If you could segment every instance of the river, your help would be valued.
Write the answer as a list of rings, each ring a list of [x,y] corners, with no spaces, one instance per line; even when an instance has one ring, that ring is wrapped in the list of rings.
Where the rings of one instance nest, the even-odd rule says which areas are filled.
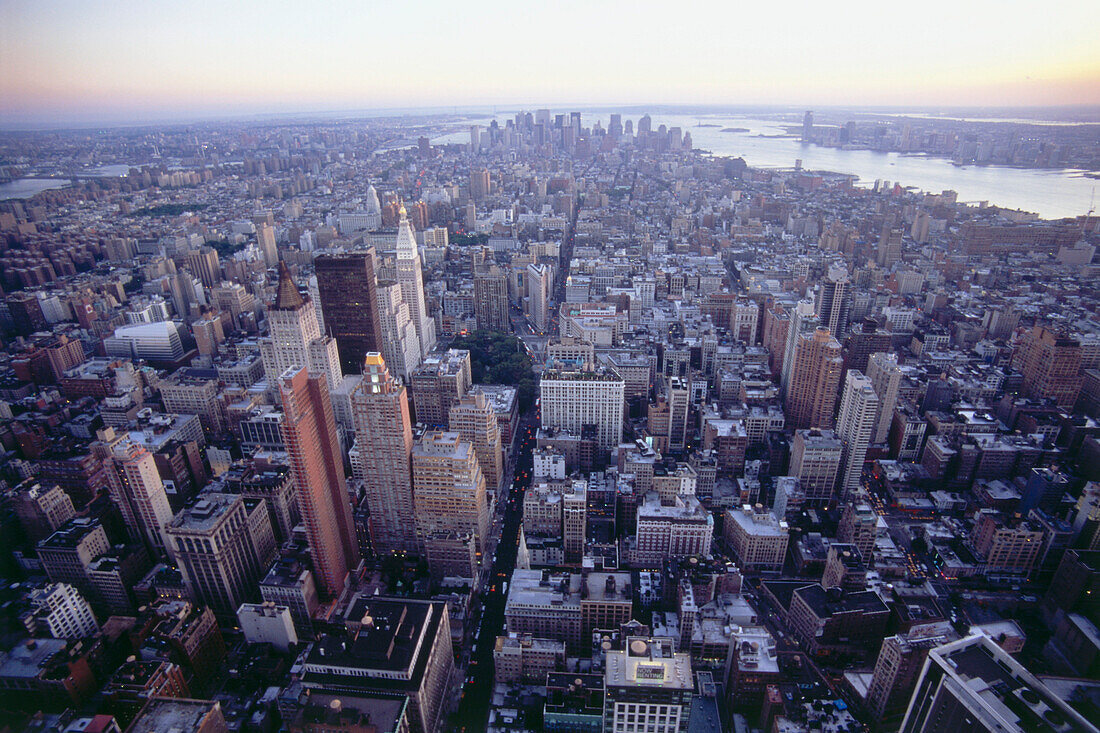
[[[67,178],[38,178],[31,176],[0,184],[0,201],[11,199],[28,199],[40,192],[45,190],[63,188],[71,185],[71,180]],[[111,164],[83,170],[76,175],[81,178],[110,177],[126,176],[131,166],[123,164]]]
[[[800,158],[805,170],[822,170],[856,175],[864,185],[884,180],[934,193],[955,190],[961,202],[985,201],[998,206],[1034,212],[1048,219],[1084,215],[1092,205],[1094,190],[1100,186],[1100,181],[1085,177],[1082,171],[1017,168],[1005,166],[955,166],[946,158],[857,150],[845,150],[803,144],[796,138],[774,137],[786,133],[783,124],[800,125],[794,117],[784,122],[739,115],[699,115],[651,114],[653,130],[660,125],[677,126],[691,135],[694,147],[716,155],[742,157],[753,168],[792,168]],[[454,132],[433,138],[433,144],[469,143],[469,122]],[[598,118],[606,129],[610,117],[606,114],[584,114],[583,125],[590,126]],[[497,115],[498,124],[504,125],[513,114]],[[722,132],[722,128],[746,128],[749,132]],[[632,118],[636,130],[638,117],[624,115],[624,121]],[[473,121],[485,126],[491,118]]]
[[[778,136],[786,133],[780,121],[741,115],[690,115],[658,114],[652,116],[654,130],[660,125],[677,126],[691,134],[694,146],[715,155],[743,157],[750,166],[768,168],[791,168],[800,158],[804,169],[830,171],[855,175],[866,185],[880,179],[934,193],[956,190],[960,201],[971,202],[985,201],[1002,207],[1035,212],[1046,218],[1072,217],[1086,213],[1093,205],[1095,191],[1100,181],[1085,177],[1081,171],[1032,169],[1001,166],[956,166],[944,158],[860,150],[844,150],[802,144],[798,139]],[[42,190],[67,186],[67,180],[26,178],[0,184],[0,200],[12,198],[27,199]],[[432,144],[469,143],[469,121],[455,126],[455,132],[433,137]],[[120,165],[90,170],[81,175],[124,175],[127,167]],[[584,114],[583,123],[590,126],[598,117],[606,128],[608,115]],[[498,124],[504,125],[513,114],[498,114]],[[727,128],[745,128],[749,132],[721,132]],[[493,118],[487,117],[473,122],[485,125]],[[792,116],[787,124],[798,124]]]

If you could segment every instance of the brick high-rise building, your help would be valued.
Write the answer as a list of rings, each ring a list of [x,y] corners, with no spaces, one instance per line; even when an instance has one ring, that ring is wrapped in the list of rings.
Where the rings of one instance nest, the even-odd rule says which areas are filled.
[[[885,226],[880,234],[876,250],[876,261],[879,266],[888,269],[902,257],[904,231]]]
[[[869,503],[865,503],[868,495],[862,494],[845,505],[837,530],[837,538],[839,542],[851,544],[857,548],[865,562],[870,563],[873,558],[873,554],[877,532],[878,516]]]
[[[866,372],[869,370],[868,361],[872,354],[880,352],[887,352],[891,350],[892,339],[889,332],[879,329],[877,321],[872,318],[865,318],[858,330],[854,329],[845,340],[845,369],[855,369]]]
[[[109,493],[118,507],[132,538],[145,542],[154,553],[165,553],[164,529],[172,519],[173,515],[164,485],[158,471],[155,458],[144,447],[131,441],[127,432],[117,437],[113,428],[105,428],[99,432],[100,441],[94,445],[93,450],[102,457],[111,461],[114,469],[109,475]]]
[[[768,349],[768,366],[772,377],[780,376],[782,372],[790,324],[790,315],[779,303],[773,303],[764,308],[761,330],[762,343]]]
[[[867,692],[867,707],[877,722],[888,722],[904,714],[912,691],[930,650],[938,646],[956,639],[957,635],[951,626],[945,622],[917,625],[907,632],[884,639]]]
[[[23,292],[15,292],[8,296],[7,302],[12,321],[15,329],[19,334],[26,336],[37,331],[46,330],[49,325],[43,313],[41,302],[33,293]]]
[[[210,293],[211,305],[223,312],[230,313],[233,329],[255,328],[255,297],[239,283],[223,282],[216,287],[212,288]]]
[[[826,328],[818,328],[812,333],[804,333],[797,336],[794,362],[786,397],[787,426],[795,428],[831,428],[834,423],[834,413],[843,365],[840,345]]]
[[[268,222],[264,222],[257,225],[256,230],[257,241],[260,250],[263,255],[265,264],[268,268],[274,267],[279,263],[279,259],[274,228]]]
[[[204,246],[187,252],[185,264],[192,274],[200,279],[205,288],[214,288],[221,280],[221,271],[218,251],[211,247]]]
[[[1081,367],[1081,348],[1079,340],[1055,333],[1036,325],[1024,337],[1014,360],[1015,364],[1023,374],[1024,389],[1027,395],[1034,398],[1052,399],[1061,407],[1071,407],[1075,404],[1082,384]]]
[[[344,374],[360,373],[366,353],[380,351],[382,347],[381,327],[376,290],[375,250],[372,246],[367,250],[338,255],[320,255],[315,260],[318,291],[324,316],[324,332],[334,338],[338,348],[341,368]]]
[[[471,362],[469,350],[450,349],[443,353],[430,356],[412,373],[410,388],[416,421],[432,426],[442,427],[447,425],[451,406],[465,395],[472,385]]]
[[[846,267],[842,266],[830,266],[827,276],[822,280],[815,303],[815,310],[819,317],[821,325],[827,328],[835,335],[842,335],[847,331],[848,317],[850,306],[851,284]]]
[[[460,434],[463,440],[473,445],[478,461],[484,475],[487,491],[494,496],[500,490],[504,472],[501,433],[492,403],[483,392],[471,392],[452,405],[449,415],[449,429]]]
[[[979,510],[971,538],[975,552],[985,561],[986,573],[993,575],[1005,573],[1014,574],[1027,574],[1037,565],[1044,534],[1035,522],[1028,520],[1015,520],[991,509]]]
[[[664,396],[668,405],[668,449],[673,452],[682,452],[693,437],[694,429],[689,423],[689,419],[691,411],[691,388],[690,381],[677,376],[671,376],[667,378]]]
[[[412,449],[412,468],[417,527],[422,539],[437,533],[470,534],[478,551],[483,552],[489,527],[488,505],[485,493],[485,480],[473,446],[463,440],[457,432],[428,432]]]
[[[486,169],[481,169],[470,172],[470,190],[471,198],[476,201],[480,201],[489,195],[491,185],[490,172]]]
[[[814,305],[812,301],[805,300],[799,302],[790,312],[783,344],[783,357],[778,367],[780,378],[781,395],[785,398],[789,395],[791,383],[799,354],[797,347],[803,334],[813,334],[819,323],[819,319],[814,312]]]
[[[367,354],[364,363],[363,378],[351,394],[352,411],[356,437],[355,447],[349,452],[354,476],[364,484],[370,516],[370,532],[374,551],[379,555],[400,551],[415,552],[418,548],[411,465],[413,438],[406,388],[393,378],[380,354],[373,352]]]
[[[310,375],[304,367],[286,370],[279,378],[278,384],[284,415],[281,428],[297,488],[299,506],[311,550],[315,575],[322,594],[332,598],[343,590],[345,577],[357,564],[359,552],[351,517],[350,501],[346,490],[343,464],[331,402],[324,377]]]

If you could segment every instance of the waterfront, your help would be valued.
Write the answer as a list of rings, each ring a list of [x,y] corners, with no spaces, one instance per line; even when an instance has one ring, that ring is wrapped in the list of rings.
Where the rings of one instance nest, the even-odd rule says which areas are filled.
[[[71,179],[65,178],[43,178],[31,176],[14,180],[0,184],[0,201],[11,199],[28,199],[42,191],[53,189],[65,188],[71,184]],[[123,176],[128,173],[130,166],[123,164],[111,164],[85,170],[79,173],[78,177],[84,178],[95,177],[110,177]]]
[[[653,124],[678,125],[692,136],[694,146],[717,155],[741,156],[753,167],[793,167],[796,159],[802,159],[803,169],[832,171],[857,175],[863,183],[886,180],[936,193],[945,190],[957,191],[960,201],[973,202],[984,201],[1007,208],[1033,211],[1048,219],[1080,215],[1089,211],[1092,192],[1099,182],[1086,177],[1079,171],[1051,170],[997,166],[955,166],[947,158],[858,150],[846,150],[803,144],[795,137],[760,137],[784,134],[784,123],[737,116],[708,116],[660,115],[653,118]],[[720,132],[725,127],[749,128],[747,133]],[[700,121],[706,125],[715,124],[719,127],[697,127]]]
[[[653,114],[652,119],[653,130],[662,124],[669,127],[678,126],[692,137],[694,147],[719,156],[742,157],[753,168],[792,168],[800,158],[804,169],[854,174],[861,184],[872,185],[877,179],[936,193],[946,190],[955,190],[961,202],[985,202],[1006,208],[1030,211],[1051,219],[1085,214],[1092,207],[1093,193],[1100,181],[1084,176],[1082,171],[1021,168],[1002,166],[955,166],[949,159],[920,155],[906,155],[865,150],[847,150],[802,144],[798,138],[784,137],[786,127],[801,124],[793,115],[786,119],[764,119],[742,115],[697,115]],[[469,124],[488,125],[492,117],[462,123],[462,129],[432,138],[432,144],[456,144],[469,143]],[[584,114],[583,124],[588,127],[598,118],[606,129],[609,115],[605,112]],[[498,124],[503,125],[515,114],[496,114]],[[748,132],[721,132],[725,128],[745,128]],[[636,125],[639,115],[623,115]]]
[[[677,126],[692,136],[694,146],[718,156],[743,157],[750,166],[765,168],[792,168],[800,158],[804,169],[844,173],[857,176],[861,185],[872,185],[877,179],[936,193],[945,190],[955,190],[962,202],[985,202],[1002,207],[1035,212],[1045,218],[1074,217],[1085,213],[1093,206],[1095,189],[1100,181],[1085,176],[1082,171],[1021,168],[994,165],[984,166],[955,166],[947,158],[858,150],[847,150],[802,144],[797,138],[786,136],[787,127],[798,125],[794,115],[765,119],[744,115],[698,115],[657,114],[652,116],[654,130],[660,125]],[[0,184],[0,199],[28,199],[40,191],[68,186],[69,180],[30,177]],[[488,125],[494,117],[485,117],[454,124],[452,132],[432,136],[434,145],[469,143],[469,124]],[[124,175],[129,166],[117,165],[90,170],[81,175]],[[584,125],[590,125],[598,118],[606,128],[608,113],[584,113]],[[411,137],[386,147],[409,147],[415,138]],[[499,125],[504,125],[514,114],[495,115]],[[722,132],[726,128],[743,128],[746,132]],[[623,115],[637,124],[638,115]]]
[[[70,185],[70,181],[65,179],[33,178],[23,178],[0,184],[0,201],[10,199],[29,199],[41,191],[66,187]]]

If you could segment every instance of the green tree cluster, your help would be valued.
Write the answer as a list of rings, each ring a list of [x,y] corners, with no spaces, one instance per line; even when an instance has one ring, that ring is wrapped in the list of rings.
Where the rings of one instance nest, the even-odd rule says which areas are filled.
[[[504,384],[517,387],[520,411],[525,411],[532,406],[537,395],[537,379],[532,367],[532,360],[520,339],[514,335],[495,331],[478,330],[455,338],[451,344],[452,348],[469,350],[471,355],[472,381],[478,384]]]
[[[206,208],[206,204],[193,203],[191,204],[168,203],[145,207],[132,211],[129,215],[130,217],[149,216],[177,216],[188,211],[196,211]]]
[[[483,245],[487,243],[489,239],[489,235],[484,233],[462,234],[464,233],[451,233],[448,240],[451,245],[463,246],[478,245]]]

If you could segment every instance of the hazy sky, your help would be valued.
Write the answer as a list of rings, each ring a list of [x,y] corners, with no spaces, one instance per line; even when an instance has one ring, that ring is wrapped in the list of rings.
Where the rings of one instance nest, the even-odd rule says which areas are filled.
[[[628,2],[431,0],[399,2],[147,0],[0,0],[0,121],[91,121],[264,112],[410,106],[663,103],[922,106],[1100,104],[1100,0],[965,0],[794,2],[789,0]]]

